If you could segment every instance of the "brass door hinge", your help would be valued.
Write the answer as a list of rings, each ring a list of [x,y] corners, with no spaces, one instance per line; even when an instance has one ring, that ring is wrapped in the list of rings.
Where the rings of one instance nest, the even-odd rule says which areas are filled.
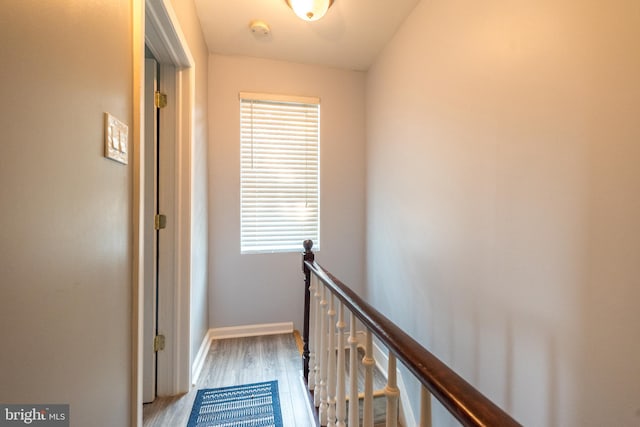
[[[155,94],[154,99],[155,107],[158,108],[163,108],[167,106],[167,95],[159,91],[156,91]]]
[[[165,336],[163,335],[158,335],[154,337],[153,348],[154,346],[154,352],[157,352],[165,349]]]
[[[154,226],[155,230],[160,230],[166,228],[166,215],[161,214],[157,214],[154,218]]]

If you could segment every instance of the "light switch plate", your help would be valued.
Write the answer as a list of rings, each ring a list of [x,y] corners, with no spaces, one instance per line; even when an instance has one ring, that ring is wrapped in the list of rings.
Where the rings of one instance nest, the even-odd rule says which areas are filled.
[[[105,157],[109,158],[123,164],[128,164],[128,126],[110,114],[105,111]]]

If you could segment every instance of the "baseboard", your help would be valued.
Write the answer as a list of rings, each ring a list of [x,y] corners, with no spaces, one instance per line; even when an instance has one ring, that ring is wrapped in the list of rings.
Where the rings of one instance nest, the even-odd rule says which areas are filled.
[[[212,330],[209,330],[205,335],[202,342],[197,354],[192,365],[192,378],[191,383],[195,386],[198,380],[200,374],[204,365],[205,360],[210,348],[212,339],[211,334]]]
[[[284,322],[282,323],[260,324],[218,328],[214,328],[209,330],[212,339],[238,338],[243,337],[268,335],[293,333],[293,322]]]
[[[401,372],[396,367],[397,379],[397,386],[400,392],[399,407],[399,420],[402,426],[411,426],[418,425],[416,421],[411,403],[406,397],[408,394]],[[373,356],[377,366],[386,378],[388,378],[388,356],[386,352],[382,350],[378,344],[374,341],[373,344]]]

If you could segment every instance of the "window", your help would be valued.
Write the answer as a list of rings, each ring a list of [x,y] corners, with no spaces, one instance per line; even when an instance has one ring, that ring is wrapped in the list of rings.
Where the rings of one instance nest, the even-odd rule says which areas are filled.
[[[240,93],[241,171],[241,253],[302,251],[302,241],[309,239],[314,240],[314,249],[319,249],[319,124],[320,117],[319,98],[288,97],[248,93]]]

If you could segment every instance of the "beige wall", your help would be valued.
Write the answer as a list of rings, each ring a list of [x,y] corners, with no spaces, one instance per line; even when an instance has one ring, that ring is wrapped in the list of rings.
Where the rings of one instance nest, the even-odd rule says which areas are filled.
[[[0,403],[70,403],[73,426],[123,426],[129,423],[131,347],[131,191],[132,165],[122,165],[103,158],[103,112],[109,112],[132,126],[132,77],[131,2],[127,0],[92,2],[65,0],[50,2],[22,0],[3,2],[0,8],[0,74],[2,101],[0,108],[2,136],[0,140],[0,336]]]
[[[209,159],[210,175],[209,187],[210,213],[210,327],[221,327],[251,324],[293,321],[298,329],[302,328],[303,289],[300,253],[240,255],[239,107],[238,92],[243,91],[319,96],[321,101],[321,250],[317,255],[318,260],[331,268],[337,275],[356,288],[361,288],[363,280],[364,214],[364,73],[267,60],[211,55],[209,65],[209,87],[210,135]]]
[[[640,3],[634,0],[594,1],[485,2],[422,0],[367,75],[368,296],[377,306],[526,426],[628,426],[640,423],[639,325],[640,278],[640,78]]]

